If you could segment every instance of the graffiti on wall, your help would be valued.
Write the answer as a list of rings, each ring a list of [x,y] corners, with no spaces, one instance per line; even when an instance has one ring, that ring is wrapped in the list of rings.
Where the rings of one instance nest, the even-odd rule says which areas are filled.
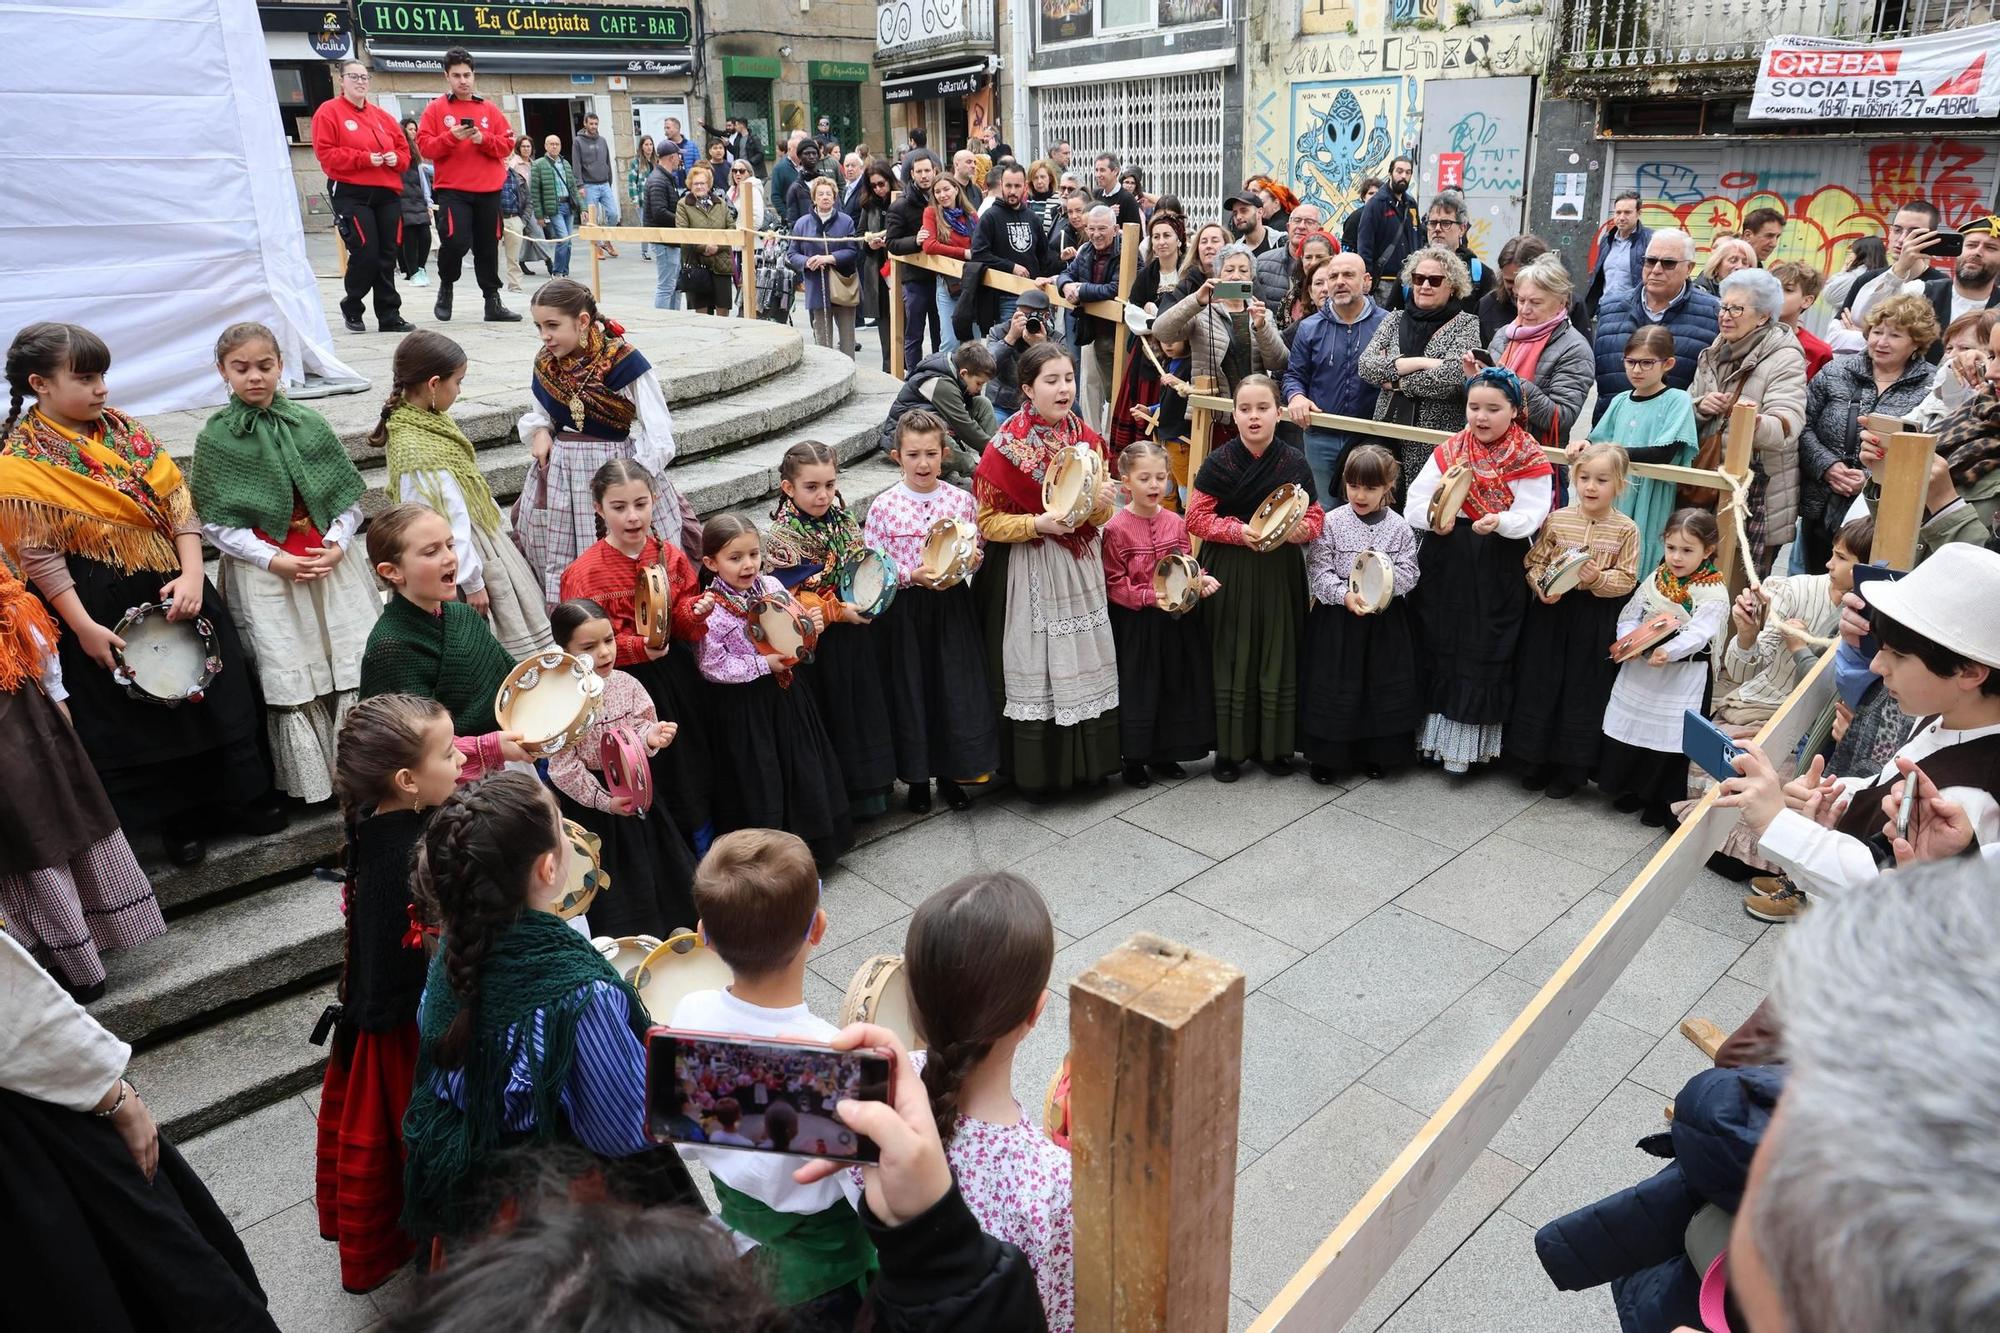
[[[1337,221],[1359,203],[1358,186],[1363,176],[1383,176],[1393,155],[1411,151],[1414,140],[1414,89],[1406,89],[1404,78],[1385,78],[1294,84],[1291,122],[1295,131],[1290,162],[1283,167],[1301,200],[1318,205],[1327,219]]]

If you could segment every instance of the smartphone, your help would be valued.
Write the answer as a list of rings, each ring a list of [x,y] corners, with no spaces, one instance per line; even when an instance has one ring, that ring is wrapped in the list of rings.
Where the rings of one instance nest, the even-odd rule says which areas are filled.
[[[879,1160],[879,1146],[841,1122],[835,1108],[842,1100],[889,1101],[893,1066],[889,1052],[872,1049],[837,1051],[823,1045],[788,1040],[738,1037],[657,1027],[648,1032],[648,1132],[655,1141],[870,1163]]]
[[[1922,253],[1931,258],[1954,258],[1963,255],[1964,236],[1955,230],[1943,229],[1937,232],[1935,241]]]
[[[1691,708],[1684,711],[1683,730],[1683,753],[1718,782],[1738,775],[1732,764],[1733,759],[1744,751],[1742,747],[1724,733],[1712,722],[1696,710]]]
[[[1900,578],[1905,571],[1894,570],[1885,566],[1871,564],[1863,565],[1857,564],[1853,570],[1853,585],[1857,595],[1865,584],[1878,580],[1893,581]],[[1872,632],[1862,638],[1858,651],[1864,663],[1872,660],[1880,645]]]
[[[1245,282],[1224,282],[1218,281],[1211,294],[1212,300],[1247,300],[1253,296],[1253,284]]]
[[[1473,347],[1470,353],[1474,360],[1484,366],[1491,367],[1498,365],[1495,356],[1489,349],[1481,347]]]

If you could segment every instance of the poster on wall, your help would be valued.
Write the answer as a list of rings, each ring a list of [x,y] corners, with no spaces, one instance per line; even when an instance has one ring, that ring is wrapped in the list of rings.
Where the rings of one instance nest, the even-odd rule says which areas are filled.
[[[1358,186],[1364,176],[1386,177],[1388,162],[1401,149],[1406,125],[1414,120],[1414,110],[1400,77],[1304,82],[1292,84],[1292,152],[1289,172],[1301,201],[1318,204],[1327,222],[1337,224],[1359,203]]]
[[[1988,58],[2000,43],[2000,22],[1884,43],[1869,44],[1803,36],[1776,36],[1765,43],[1753,96],[1750,120],[1970,119],[2000,116],[2000,62]]]
[[[1223,0],[1158,0],[1157,19],[1160,28],[1222,22],[1224,17]]]
[[[1042,45],[1071,42],[1091,38],[1094,34],[1095,0],[1039,0],[1040,8],[1039,39]]]
[[[1423,84],[1423,118],[1418,175],[1419,194],[1427,200],[1436,188],[1457,188],[1464,196],[1471,219],[1467,242],[1477,254],[1492,256],[1507,239],[1523,230],[1533,80],[1524,76],[1476,79],[1429,79]],[[1456,177],[1456,185],[1446,186],[1445,177]]]

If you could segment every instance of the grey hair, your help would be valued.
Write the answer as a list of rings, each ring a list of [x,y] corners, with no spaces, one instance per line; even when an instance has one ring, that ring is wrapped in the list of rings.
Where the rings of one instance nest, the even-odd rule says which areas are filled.
[[[1218,275],[1225,260],[1233,255],[1240,255],[1250,263],[1254,274],[1256,262],[1256,252],[1249,246],[1241,242],[1230,242],[1218,251],[1214,263],[1214,272]]]
[[[1463,261],[1452,251],[1436,246],[1426,246],[1410,253],[1403,264],[1398,277],[1402,285],[1409,286],[1416,266],[1421,262],[1434,262],[1443,267],[1452,293],[1461,298],[1469,296],[1472,290],[1471,278]]]
[[[1430,203],[1427,214],[1443,209],[1451,212],[1455,221],[1463,225],[1468,219],[1468,209],[1463,194],[1455,190],[1445,190],[1434,197]]]
[[[1790,1327],[1821,1333],[1872,1333],[1876,1330],[1970,1330],[2000,1326],[2000,1062],[1993,1037],[2000,1028],[2000,921],[1993,864],[1975,855],[1915,867],[1819,904],[1790,930],[1779,957],[1772,996],[1791,1070],[1776,1130],[1763,1143],[1764,1175],[1744,1219],[1768,1264]]]
[[[1514,281],[1517,288],[1523,282],[1530,282],[1566,307],[1574,289],[1574,282],[1560,256],[1552,251],[1545,251],[1517,270]]]
[[[1323,219],[1324,215],[1318,205],[1310,202],[1302,202],[1293,211],[1291,216],[1295,218],[1309,212],[1314,219]]]
[[[1106,151],[1097,154],[1093,160],[1093,165],[1108,162],[1113,172],[1116,173],[1122,169],[1123,163],[1119,156],[1114,152]]]
[[[1683,230],[1667,228],[1653,230],[1653,240],[1665,238],[1671,241],[1678,241],[1682,249],[1682,261],[1692,264],[1696,257],[1696,244],[1692,236]]]
[[[1710,259],[1704,267],[1704,273],[1710,276],[1715,275],[1720,258],[1733,247],[1747,251],[1751,265],[1756,265],[1755,250],[1746,239],[1731,236],[1718,239],[1712,244]]]
[[[1087,221],[1110,221],[1115,223],[1118,215],[1116,210],[1107,205],[1098,204],[1090,207],[1086,215]]]
[[[1784,298],[1783,288],[1779,280],[1763,269],[1741,269],[1722,280],[1719,291],[1720,298],[1727,299],[1733,292],[1742,293],[1759,313],[1774,321],[1781,314]]]

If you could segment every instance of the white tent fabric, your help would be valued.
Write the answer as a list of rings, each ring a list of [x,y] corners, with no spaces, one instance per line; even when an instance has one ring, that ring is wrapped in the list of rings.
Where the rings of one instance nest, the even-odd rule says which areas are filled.
[[[114,356],[108,382],[114,404],[140,414],[221,404],[228,395],[213,365],[213,340],[232,321],[259,320],[278,332],[288,377],[360,379],[337,359],[309,261],[270,68],[254,0],[98,0],[82,3],[0,2],[0,343],[27,324],[51,319],[82,324],[105,338]]]

